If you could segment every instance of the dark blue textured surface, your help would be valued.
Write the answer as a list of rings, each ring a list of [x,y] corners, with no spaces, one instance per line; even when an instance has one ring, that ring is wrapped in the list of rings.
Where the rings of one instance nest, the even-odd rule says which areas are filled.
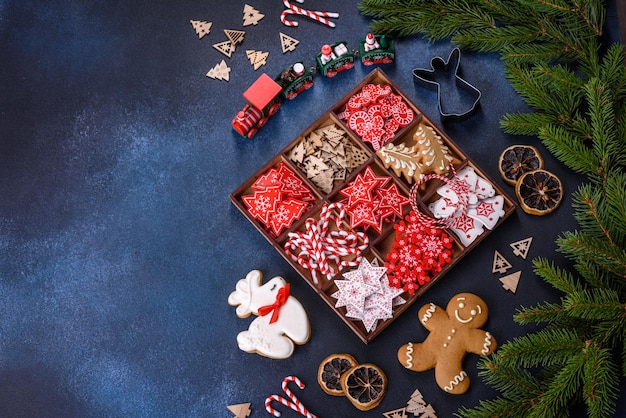
[[[473,387],[465,395],[449,396],[436,387],[431,372],[415,373],[404,370],[394,357],[398,347],[409,340],[420,341],[427,336],[415,317],[419,307],[428,301],[443,305],[460,290],[480,294],[489,304],[491,317],[487,327],[501,343],[529,331],[513,323],[512,316],[519,307],[559,297],[532,274],[531,258],[541,255],[565,264],[553,243],[561,231],[575,228],[569,196],[581,180],[555,161],[534,138],[512,138],[501,133],[498,123],[503,114],[527,109],[505,80],[498,56],[463,53],[461,65],[465,79],[483,92],[480,110],[466,121],[441,126],[488,173],[513,195],[513,190],[499,180],[496,164],[499,152],[512,143],[531,143],[543,150],[547,168],[561,176],[568,194],[556,213],[539,219],[518,211],[372,343],[365,346],[229,202],[228,195],[351,89],[371,70],[360,66],[331,80],[317,78],[315,87],[284,107],[252,141],[241,139],[232,132],[229,119],[245,104],[241,94],[262,70],[273,76],[299,58],[311,64],[320,44],[346,39],[352,47],[367,31],[368,20],[357,14],[356,2],[306,1],[304,6],[341,13],[334,30],[300,17],[298,29],[280,25],[281,2],[246,1],[266,15],[257,26],[242,27],[243,2],[191,1],[32,1],[0,0],[0,405],[0,417],[228,417],[228,404],[252,402],[252,417],[268,416],[262,405],[266,396],[281,392],[280,384],[284,376],[296,373],[308,386],[296,395],[320,417],[381,416],[383,412],[404,406],[417,387],[442,418],[495,394],[476,377],[476,355],[466,359]],[[238,318],[226,301],[237,280],[253,269],[261,269],[267,278],[283,274],[311,317],[312,338],[289,359],[279,361],[241,352],[234,338],[251,320]],[[345,399],[326,396],[315,382],[318,363],[331,352],[351,352],[359,361],[379,364],[389,376],[389,392],[380,407],[368,413],[359,413]],[[452,45],[413,38],[397,41],[397,62],[382,69],[429,116],[438,121],[436,93],[413,83],[412,68],[427,68],[433,55],[448,56]],[[498,250],[523,273],[517,294],[504,291],[490,269],[494,250]],[[246,30],[246,37],[231,59],[226,58],[211,46],[226,39],[223,29]],[[508,243],[531,236],[535,238],[527,261],[511,255]],[[271,52],[266,66],[255,72],[245,56],[246,48]],[[231,69],[230,82],[208,79],[205,73],[224,58]],[[192,30],[189,19],[213,21],[212,32],[200,41]],[[296,51],[282,55],[278,32],[300,40]],[[285,418],[298,415],[281,407]]]

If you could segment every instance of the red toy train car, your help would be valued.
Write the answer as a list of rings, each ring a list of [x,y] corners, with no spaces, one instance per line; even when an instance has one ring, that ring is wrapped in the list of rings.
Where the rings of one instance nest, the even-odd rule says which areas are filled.
[[[285,69],[274,79],[265,74],[261,75],[242,95],[248,102],[244,107],[232,120],[232,125],[235,131],[247,138],[251,138],[257,133],[258,129],[265,125],[268,119],[276,113],[285,99],[292,100],[299,94],[313,85],[313,74],[302,62],[297,62]]]

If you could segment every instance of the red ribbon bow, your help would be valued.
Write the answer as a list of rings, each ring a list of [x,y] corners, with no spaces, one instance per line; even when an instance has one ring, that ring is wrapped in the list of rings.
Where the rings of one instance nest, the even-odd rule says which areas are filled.
[[[279,311],[280,307],[284,305],[287,301],[290,294],[290,285],[288,282],[284,287],[280,288],[276,296],[276,300],[273,304],[260,307],[258,310],[260,316],[264,316],[272,312],[272,316],[269,323],[272,324],[278,320]]]

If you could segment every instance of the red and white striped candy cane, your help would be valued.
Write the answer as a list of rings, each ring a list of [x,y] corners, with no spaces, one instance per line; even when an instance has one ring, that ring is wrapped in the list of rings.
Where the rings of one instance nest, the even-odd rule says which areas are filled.
[[[308,411],[308,410],[292,392],[287,386],[289,382],[293,382],[297,384],[300,389],[304,389],[305,386],[298,377],[291,375],[293,376],[288,376],[283,379],[282,386],[283,391],[289,399],[288,400],[281,396],[277,395],[271,395],[265,399],[265,407],[268,413],[272,414],[276,417],[280,417],[282,414],[271,406],[271,402],[275,401],[280,403],[299,413],[307,418],[317,418],[317,416]]]
[[[339,270],[332,265],[333,262],[337,267],[356,266],[360,261],[362,253],[368,246],[369,240],[366,234],[360,232],[346,231],[344,221],[346,213],[344,205],[338,202],[328,205],[323,205],[318,219],[312,218],[307,219],[305,223],[305,232],[290,233],[288,241],[284,245],[285,252],[289,254],[292,259],[311,272],[313,283],[318,284],[318,272],[330,280]],[[338,230],[331,232],[329,225],[333,220]],[[356,255],[352,260],[344,260],[345,256]],[[293,254],[295,250],[299,250],[298,255]]]
[[[316,11],[311,11],[294,5],[288,0],[283,0],[283,4],[288,8],[281,13],[281,21],[284,25],[294,27],[298,26],[298,22],[286,19],[288,15],[299,15],[304,16],[324,24],[330,27],[335,27],[335,23],[327,19],[330,18],[335,18],[339,17],[339,14],[334,12]],[[303,0],[296,0],[300,3],[303,3]]]

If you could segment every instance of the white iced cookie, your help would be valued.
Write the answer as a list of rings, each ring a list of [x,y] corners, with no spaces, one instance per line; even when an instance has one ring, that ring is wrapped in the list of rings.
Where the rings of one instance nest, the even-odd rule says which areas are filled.
[[[248,329],[239,333],[237,337],[237,342],[240,349],[247,352],[255,352],[261,355],[277,359],[283,359],[291,356],[294,349],[294,344],[304,344],[310,339],[310,329],[308,317],[305,310],[297,299],[289,294],[290,288],[282,277],[276,276],[266,283],[262,284],[262,273],[258,270],[252,270],[247,274],[246,278],[239,280],[236,285],[236,290],[229,295],[228,303],[233,306],[237,306],[236,312],[239,317],[244,318],[253,314],[258,316],[251,323]]]

